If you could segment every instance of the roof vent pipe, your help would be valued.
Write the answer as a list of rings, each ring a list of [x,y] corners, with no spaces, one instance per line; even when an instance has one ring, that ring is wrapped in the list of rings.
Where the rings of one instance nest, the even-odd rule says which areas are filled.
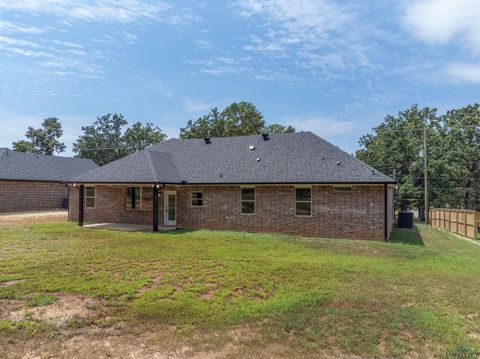
[[[263,140],[265,141],[269,140],[269,134],[267,133],[263,133],[262,136]]]
[[[211,142],[210,137],[204,137],[205,144],[210,144]]]

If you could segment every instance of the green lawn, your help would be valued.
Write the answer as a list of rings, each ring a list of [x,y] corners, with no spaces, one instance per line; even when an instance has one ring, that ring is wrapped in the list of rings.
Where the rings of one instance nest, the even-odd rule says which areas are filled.
[[[88,318],[74,317],[61,324],[40,320],[29,314],[20,320],[0,319],[0,347],[3,340],[19,345],[43,340],[60,341],[91,329],[107,331],[111,328],[121,328],[126,334],[161,331],[157,328],[174,328],[161,335],[167,346],[189,345],[193,353],[230,344],[232,328],[243,328],[235,339],[235,346],[225,356],[253,357],[267,355],[266,348],[277,356],[323,356],[358,355],[366,357],[443,356],[461,345],[473,351],[480,350],[480,247],[442,231],[420,226],[414,230],[395,230],[392,243],[211,231],[183,231],[160,233],[128,233],[79,228],[66,223],[0,227],[0,301],[22,303],[27,307],[47,308],[67,294],[87,296],[98,300],[98,315]]]

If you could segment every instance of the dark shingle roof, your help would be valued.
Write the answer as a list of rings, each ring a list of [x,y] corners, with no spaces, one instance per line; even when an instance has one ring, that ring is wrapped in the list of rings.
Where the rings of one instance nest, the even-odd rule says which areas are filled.
[[[98,167],[92,160],[64,157],[32,154],[13,151],[6,148],[0,148],[0,180],[21,180],[44,181],[69,181],[83,173]]]
[[[378,183],[393,182],[391,179],[328,142],[310,132],[299,132],[288,134],[273,134],[266,142],[260,135],[217,138],[212,138],[210,144],[206,144],[203,138],[186,140],[171,139],[86,173],[76,178],[75,182],[98,183],[181,183],[200,184],[245,183]],[[250,146],[254,146],[255,150],[250,150]]]

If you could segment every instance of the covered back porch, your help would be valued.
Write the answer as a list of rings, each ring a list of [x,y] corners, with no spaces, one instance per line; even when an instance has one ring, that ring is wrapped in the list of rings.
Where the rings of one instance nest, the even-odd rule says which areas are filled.
[[[75,212],[70,220],[78,220],[78,225],[93,228],[99,228],[128,231],[157,231],[177,228],[177,192],[175,187],[165,188],[165,185],[157,184],[134,184],[130,185],[122,184],[73,184],[69,190],[71,204],[69,208]]]

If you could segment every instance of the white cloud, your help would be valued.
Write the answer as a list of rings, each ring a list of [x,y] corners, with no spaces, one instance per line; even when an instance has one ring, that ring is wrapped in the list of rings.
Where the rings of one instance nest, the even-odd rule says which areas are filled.
[[[475,83],[480,83],[480,64],[456,63],[447,66],[446,71],[449,75],[453,77],[461,80],[470,82]]]
[[[29,26],[13,23],[8,21],[4,21],[0,20],[0,31],[4,33],[10,32],[11,33],[17,33],[36,34],[40,34],[44,32],[44,30],[38,27],[33,26]]]
[[[301,70],[301,76],[306,74],[317,81],[327,80],[340,77],[347,77],[351,78],[350,74],[362,69],[370,69],[374,67],[370,59],[371,49],[379,33],[372,25],[367,30],[361,23],[360,18],[357,14],[358,9],[348,3],[341,3],[330,0],[237,0],[235,7],[238,14],[251,23],[255,32],[247,35],[243,38],[244,44],[241,48],[245,51],[254,54],[253,60],[268,68],[270,73],[268,77],[277,78],[271,73],[287,62],[289,66],[294,66]]]
[[[197,48],[204,50],[210,50],[214,48],[213,44],[210,41],[206,40],[195,40],[194,42],[197,46]]]
[[[335,120],[317,116],[312,117],[300,118],[294,118],[283,122],[287,124],[291,124],[298,131],[304,130],[313,132],[323,137],[334,137],[354,134],[358,127],[358,123],[351,121],[339,120]]]
[[[6,44],[9,45],[25,47],[37,48],[41,47],[39,45],[33,42],[16,38],[7,37],[0,35],[0,43]]]
[[[104,64],[115,59],[119,50],[109,51],[107,45],[111,47],[118,47],[125,44],[132,45],[138,40],[138,35],[130,31],[125,30],[126,24],[135,23],[143,23],[147,21],[174,24],[191,22],[200,19],[189,9],[177,8],[163,1],[145,0],[0,0],[0,16],[10,16],[16,19],[25,19],[23,24],[0,20],[0,53],[5,53],[11,56],[20,56],[37,59],[32,65],[38,65],[48,68],[57,68],[47,72],[62,76],[81,76],[91,78],[97,78],[104,70]],[[63,38],[72,33],[77,39],[81,26],[80,22],[87,23],[98,22],[104,45],[98,49],[94,49],[96,39],[84,39],[79,43],[71,41],[57,40],[55,35],[59,34]],[[34,18],[38,21],[47,20],[49,24],[56,23],[63,24],[58,27],[46,25],[42,27],[31,26],[27,22],[29,18]],[[108,26],[112,23],[121,23],[115,26]],[[52,20],[52,16],[60,18]]]
[[[185,99],[183,100],[184,106],[184,111],[189,114],[193,114],[198,115],[198,114],[206,112],[215,106],[207,102],[190,99]]]
[[[283,0],[242,0],[237,3],[242,9],[241,14],[246,17],[251,17],[255,15],[261,15],[265,17],[267,24],[271,26],[267,37],[275,40],[275,51],[277,46],[286,46],[301,43],[307,43],[311,45],[318,45],[326,42],[330,36],[330,32],[341,30],[351,19],[350,15],[341,8],[329,1],[323,0],[299,0],[295,1]]]
[[[5,10],[20,12],[35,13],[46,13],[70,19],[88,21],[102,21],[128,23],[136,21],[140,19],[158,19],[161,14],[170,9],[170,5],[160,1],[148,2],[136,0],[96,0],[92,1],[80,0],[18,0],[14,1],[8,0],[0,0],[0,11]]]
[[[480,1],[476,0],[420,0],[416,1],[407,1],[403,18],[406,28],[421,40],[431,44],[444,44],[453,41],[457,41],[466,46],[471,50],[480,54]]]

